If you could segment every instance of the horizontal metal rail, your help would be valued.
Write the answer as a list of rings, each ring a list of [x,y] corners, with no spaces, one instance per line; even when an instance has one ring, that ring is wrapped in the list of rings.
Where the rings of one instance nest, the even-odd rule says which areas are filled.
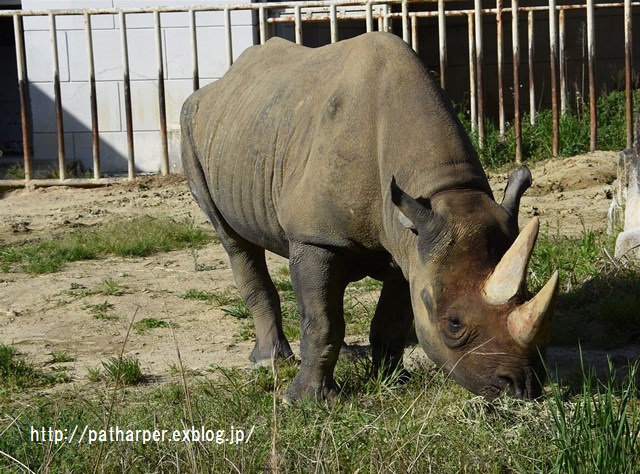
[[[133,179],[137,174],[132,111],[136,106],[130,84],[128,16],[151,14],[153,18],[157,69],[158,138],[161,145],[159,173],[169,174],[169,162],[164,60],[162,14],[189,13],[189,56],[192,62],[192,89],[200,88],[201,70],[198,54],[198,13],[219,12],[223,13],[224,45],[218,45],[229,68],[234,61],[232,12],[245,11],[254,12],[256,20],[256,36],[262,44],[271,36],[278,25],[292,25],[294,41],[303,45],[303,23],[328,23],[330,42],[339,41],[340,23],[357,21],[366,25],[366,31],[400,29],[399,35],[420,54],[419,40],[424,22],[434,20],[437,31],[438,74],[442,88],[447,89],[449,67],[447,25],[449,18],[459,18],[465,21],[468,35],[469,114],[480,144],[484,142],[484,124],[487,119],[486,91],[495,87],[485,81],[486,58],[484,32],[493,22],[496,28],[497,102],[499,130],[505,134],[507,116],[513,117],[516,139],[516,161],[522,161],[522,133],[520,115],[520,31],[526,32],[529,115],[532,125],[537,118],[534,52],[548,48],[550,75],[544,82],[550,85],[551,107],[553,111],[553,155],[559,154],[559,117],[568,110],[568,86],[565,50],[566,42],[566,12],[583,12],[586,23],[588,95],[591,124],[591,149],[597,148],[596,71],[597,63],[595,17],[596,10],[620,10],[624,42],[627,146],[631,146],[633,135],[632,71],[634,62],[632,17],[640,8],[640,2],[597,3],[593,0],[581,4],[557,5],[551,0],[547,6],[522,6],[515,0],[496,0],[495,8],[482,8],[481,0],[475,0],[472,8],[457,8],[458,2],[439,0],[320,0],[235,4],[186,7],[174,6],[133,8],[34,10],[0,10],[0,17],[12,17],[14,26],[16,47],[18,87],[21,113],[24,179],[0,179],[0,187],[64,185],[99,185],[114,182],[114,178],[106,178],[101,170],[100,129],[98,109],[93,39],[94,29],[92,18],[103,15],[111,15],[118,20],[123,77],[122,82],[128,169],[125,179]],[[67,176],[68,162],[65,149],[64,104],[60,90],[59,47],[57,43],[58,25],[57,19],[62,16],[83,18],[90,92],[93,178],[80,179]],[[25,59],[24,18],[48,17],[57,138],[58,176],[53,179],[38,179],[34,176],[32,119],[29,114],[29,64]],[[548,18],[549,38],[536,37],[533,19]],[[513,84],[505,83],[505,46],[512,50]],[[513,101],[512,111],[506,112],[505,97],[510,91]],[[503,36],[504,27],[509,24],[512,32],[509,45]]]

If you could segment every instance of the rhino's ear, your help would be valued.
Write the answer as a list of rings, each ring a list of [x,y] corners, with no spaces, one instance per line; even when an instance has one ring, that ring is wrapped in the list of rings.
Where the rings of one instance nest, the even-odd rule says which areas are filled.
[[[510,224],[515,230],[517,233],[518,223],[518,215],[520,200],[525,191],[532,185],[532,177],[530,171],[526,166],[522,166],[515,171],[509,176],[503,199],[501,205],[508,213],[510,217]]]
[[[420,228],[424,228],[433,220],[434,214],[428,201],[424,202],[419,202],[403,191],[397,184],[394,176],[392,176],[391,187],[391,197],[392,201],[399,211],[399,220],[404,227],[409,229],[416,234],[420,233]]]

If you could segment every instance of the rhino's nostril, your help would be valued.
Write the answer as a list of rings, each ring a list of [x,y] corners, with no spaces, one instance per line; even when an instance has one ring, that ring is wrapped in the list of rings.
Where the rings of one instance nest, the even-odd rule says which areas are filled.
[[[526,396],[524,387],[513,378],[508,376],[499,376],[498,378],[503,391],[507,391],[509,394],[515,398],[525,398]]]

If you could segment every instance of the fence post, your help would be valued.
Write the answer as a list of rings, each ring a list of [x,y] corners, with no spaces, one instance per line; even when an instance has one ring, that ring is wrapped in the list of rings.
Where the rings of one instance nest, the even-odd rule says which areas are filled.
[[[193,92],[197,91],[200,87],[199,80],[199,66],[198,53],[197,30],[196,15],[195,10],[191,9],[190,11],[190,27],[191,45],[193,76]]]
[[[552,153],[555,158],[559,155],[559,119],[557,93],[557,44],[556,11],[556,0],[549,0],[549,24],[550,46],[550,62],[551,84],[552,111],[553,121],[553,138]]]
[[[128,155],[128,179],[132,181],[135,177],[135,158],[134,139],[131,95],[130,78],[128,50],[128,43],[126,29],[126,17],[124,12],[119,12],[121,40],[123,76],[123,89],[125,104],[125,113]]]
[[[518,0],[512,0],[512,38],[513,60],[513,89],[514,111],[514,128],[516,144],[516,162],[521,163],[523,158],[522,145],[522,130],[520,116],[520,84],[519,73],[520,51],[519,41],[518,4]]]
[[[625,48],[625,76],[626,104],[627,148],[631,148],[633,141],[633,103],[632,80],[631,74],[632,72],[632,27],[631,4],[631,0],[625,0],[624,5]]]
[[[502,4],[502,0],[496,0],[496,12],[497,56],[498,95],[499,134],[501,138],[504,138],[505,132],[504,94],[503,87],[503,65],[504,61],[503,57],[504,37],[503,39]]]
[[[529,81],[529,96],[530,124],[535,126],[536,118],[535,94],[534,67],[535,45],[535,38],[534,25],[533,12],[529,10],[528,15],[528,59]]]
[[[478,144],[481,149],[484,148],[484,140],[485,136],[484,129],[484,96],[483,73],[483,36],[481,0],[475,0],[475,38],[476,64],[477,86],[477,114],[478,136]]]
[[[441,86],[444,90],[446,87],[447,52],[446,27],[445,0],[438,0],[438,21],[439,43],[440,72],[440,80]]]
[[[595,79],[595,42],[594,7],[593,0],[587,0],[587,27],[588,49],[589,88],[590,118],[590,151],[595,151],[597,144],[597,99]]]
[[[94,179],[99,179],[101,175],[100,155],[99,132],[99,128],[96,86],[92,31],[91,16],[85,12],[84,17],[85,30],[87,45],[87,60],[90,89],[90,101],[92,129],[92,144],[93,166],[93,171]]]
[[[65,152],[65,144],[62,101],[59,66],[56,20],[55,16],[51,12],[49,15],[51,52],[53,76],[54,96],[54,103],[56,119],[57,139],[58,140],[57,149],[59,176],[60,181],[66,179]]]
[[[22,134],[24,163],[25,182],[28,184],[32,177],[31,131],[28,112],[27,71],[26,67],[23,28],[23,18],[17,14],[13,16],[17,63],[18,83],[20,102],[21,130]]]
[[[167,131],[166,104],[165,91],[164,68],[161,21],[160,13],[157,9],[154,13],[154,23],[156,38],[157,72],[158,98],[158,103],[161,149],[161,165],[160,167],[161,175],[166,176],[169,172],[169,157]]]

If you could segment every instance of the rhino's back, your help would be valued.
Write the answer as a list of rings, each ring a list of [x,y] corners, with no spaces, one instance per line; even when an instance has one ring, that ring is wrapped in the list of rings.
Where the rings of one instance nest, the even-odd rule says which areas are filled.
[[[194,95],[198,110],[192,124],[194,142],[199,145],[198,154],[207,174],[209,190],[221,213],[235,230],[256,243],[282,254],[290,238],[316,240],[321,244],[379,249],[383,246],[382,195],[394,173],[416,195],[427,195],[441,187],[483,186],[484,174],[444,97],[419,60],[402,40],[392,35],[377,32],[316,49],[305,48],[277,38],[247,50],[222,79],[202,89]]]

